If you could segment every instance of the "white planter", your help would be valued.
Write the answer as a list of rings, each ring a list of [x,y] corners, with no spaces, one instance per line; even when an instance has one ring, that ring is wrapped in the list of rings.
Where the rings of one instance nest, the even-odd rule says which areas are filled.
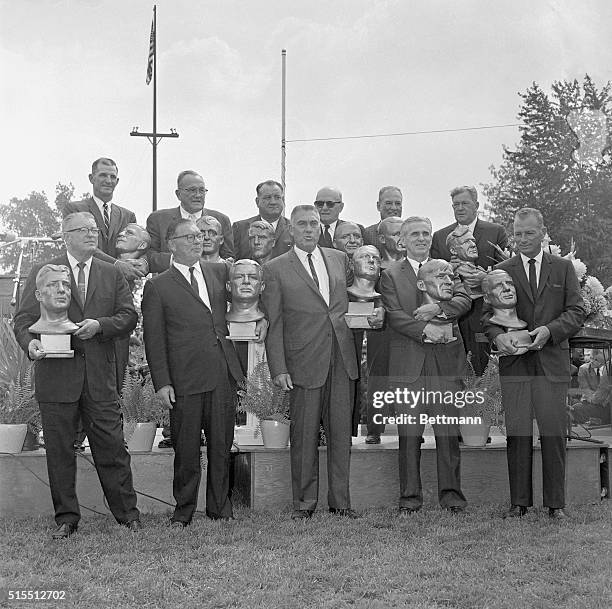
[[[156,434],[157,426],[156,422],[147,422],[145,423],[137,423],[133,434],[127,443],[128,449],[131,453],[136,453],[151,452]]]
[[[266,448],[286,448],[288,444],[290,431],[290,427],[289,423],[285,423],[274,420],[261,420],[260,425],[264,446]]]
[[[21,453],[27,431],[27,424],[0,424],[0,453],[5,453],[16,454]]]
[[[485,447],[489,436],[491,425],[483,423],[481,424],[459,424],[464,446],[475,447]]]

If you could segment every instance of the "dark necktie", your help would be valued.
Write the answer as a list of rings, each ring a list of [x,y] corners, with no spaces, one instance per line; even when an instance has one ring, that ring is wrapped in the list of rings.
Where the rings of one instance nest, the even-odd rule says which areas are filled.
[[[86,297],[86,288],[84,268],[85,268],[86,264],[85,262],[78,262],[77,265],[79,269],[77,279],[77,286],[82,305],[84,308]]]
[[[195,267],[189,267],[190,276],[190,280],[191,286],[195,293],[199,296],[199,286],[194,274],[195,270]]]
[[[331,235],[329,231],[329,225],[324,225],[324,229],[321,235],[320,244],[320,245],[324,247],[333,248],[333,245]]]
[[[108,204],[105,201],[103,204],[103,217],[106,230],[107,234],[108,234],[110,225],[109,214]]]
[[[313,280],[319,290],[319,282],[318,278],[313,262],[312,258],[312,254],[308,253],[307,256],[310,270]]]
[[[535,302],[537,296],[537,292],[536,267],[535,269],[536,260],[532,258],[528,260],[529,268],[529,282],[531,290],[532,295]]]
[[[424,264],[421,262],[419,262],[418,267],[419,270],[422,266]]]

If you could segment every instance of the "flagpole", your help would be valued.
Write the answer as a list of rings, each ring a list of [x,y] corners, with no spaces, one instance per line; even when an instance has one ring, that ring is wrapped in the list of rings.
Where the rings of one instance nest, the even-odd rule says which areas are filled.
[[[149,51],[148,56],[146,85],[150,84],[151,80],[153,81],[153,128],[151,133],[139,133],[138,127],[134,127],[130,133],[131,136],[147,137],[153,148],[152,175],[152,210],[157,211],[157,147],[162,138],[170,137],[173,138],[178,138],[179,136],[175,129],[171,128],[169,133],[157,133],[157,119],[156,115],[157,111],[157,67],[156,69],[157,47],[156,10],[156,4],[153,7],[153,15],[149,45]]]
[[[286,198],[286,49],[282,49],[282,86],[281,131],[282,129],[281,138],[281,182],[285,196]]]

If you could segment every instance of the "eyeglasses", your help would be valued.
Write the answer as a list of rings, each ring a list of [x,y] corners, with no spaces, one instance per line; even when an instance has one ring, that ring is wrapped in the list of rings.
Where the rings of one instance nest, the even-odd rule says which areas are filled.
[[[85,235],[97,235],[100,231],[100,229],[96,227],[79,227],[81,228],[77,228],[64,231],[64,233],[68,233],[77,232],[84,236]]]
[[[336,205],[341,202],[331,201],[315,201],[314,205],[318,208],[329,207],[327,208],[332,208],[336,206]]]
[[[186,192],[190,195],[192,196],[198,194],[205,194],[209,190],[204,187],[190,187],[188,188],[180,188],[180,190],[182,190]]]
[[[169,240],[173,240],[183,238],[187,240],[187,242],[191,244],[195,242],[201,242],[204,240],[204,236],[201,232],[197,234],[189,234],[170,237]]]

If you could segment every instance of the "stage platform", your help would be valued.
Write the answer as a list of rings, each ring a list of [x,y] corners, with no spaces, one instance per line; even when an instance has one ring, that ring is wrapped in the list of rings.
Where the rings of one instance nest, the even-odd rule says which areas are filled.
[[[289,449],[265,449],[261,446],[239,446],[233,453],[233,501],[256,510],[282,511],[291,508],[291,493]],[[397,437],[383,436],[381,445],[365,445],[363,437],[353,438],[351,465],[351,495],[354,509],[395,506],[398,499]],[[0,517],[16,517],[38,515],[51,516],[53,512],[47,475],[45,450],[41,450],[14,455],[0,455]],[[504,504],[508,502],[508,492],[505,439],[494,435],[486,448],[462,448],[462,487],[470,504],[491,503]],[[568,442],[567,494],[569,505],[598,503],[603,489],[610,489],[610,476],[607,463],[612,436],[609,431],[596,430],[593,435],[607,444],[594,444],[576,440]],[[166,513],[174,504],[172,494],[173,450],[154,448],[152,453],[131,454],[135,490],[160,499],[163,503],[140,494],[137,505],[145,513]],[[91,453],[87,450],[77,460],[77,490],[81,504],[108,514],[95,469],[91,463]],[[425,504],[431,506],[437,505],[435,446],[433,437],[426,434],[426,442],[422,446],[422,476]],[[323,446],[320,450],[320,509],[326,509],[327,480],[326,467],[326,450]],[[534,459],[534,500],[536,505],[541,504],[541,473],[539,449],[536,445]],[[205,508],[206,458],[202,456],[203,476],[199,491],[198,510]],[[158,432],[155,447],[162,437]],[[83,516],[87,518],[88,510],[82,509]]]

